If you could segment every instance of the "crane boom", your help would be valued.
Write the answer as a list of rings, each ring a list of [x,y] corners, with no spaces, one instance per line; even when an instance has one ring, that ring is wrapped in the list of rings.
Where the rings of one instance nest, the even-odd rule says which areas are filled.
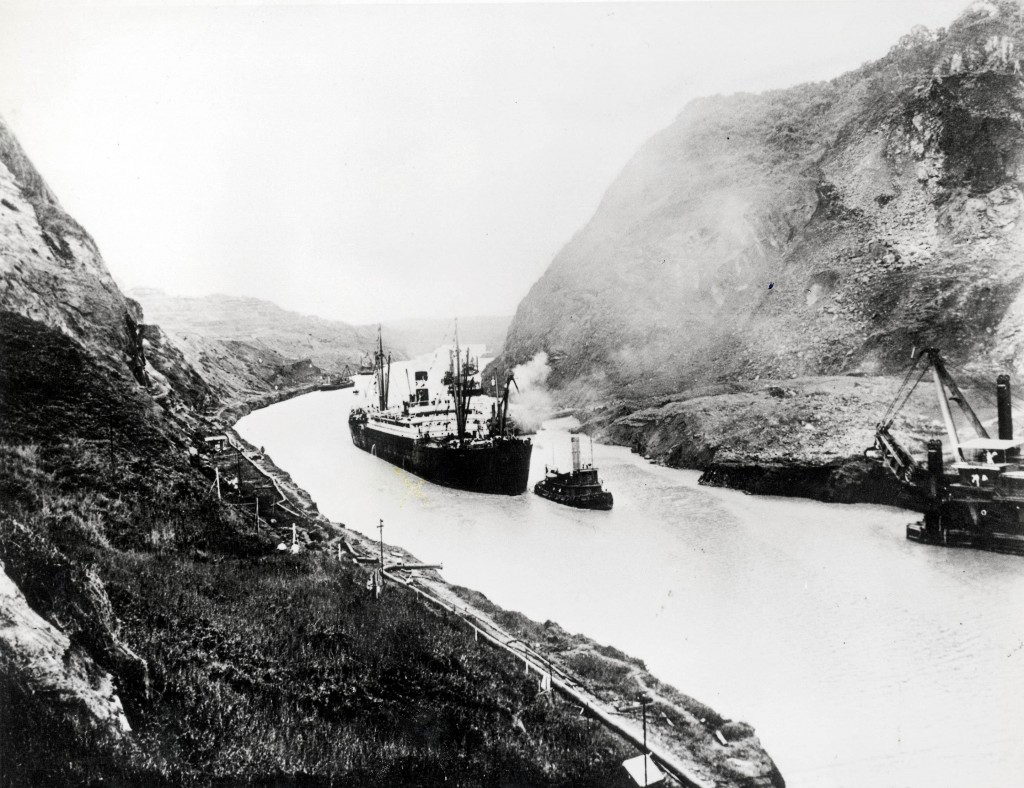
[[[959,448],[959,439],[949,406],[948,400],[944,386],[942,376],[937,365],[932,363],[932,373],[935,384],[938,397],[938,402],[948,436],[949,436],[953,450],[962,458],[962,453]]]
[[[955,451],[962,459],[962,453],[959,440],[948,404],[949,399],[955,401],[971,423],[978,437],[988,439],[989,434],[971,407],[962,391],[947,370],[944,360],[937,348],[926,348],[921,352],[927,356],[932,368],[933,376],[936,385],[940,406],[947,431]],[[945,393],[948,388],[949,396]]]
[[[965,459],[957,431],[949,405],[949,400],[955,401],[967,417],[979,437],[989,439],[988,433],[966,399],[962,391],[947,370],[945,362],[937,348],[929,347],[914,355],[914,365],[882,420],[876,427],[875,444],[868,452],[883,463],[898,477],[909,483],[922,471],[921,466],[889,431],[899,410],[909,399],[914,387],[907,391],[905,387],[918,363],[925,357],[928,361],[931,371],[945,428],[952,445],[955,456],[961,460]]]

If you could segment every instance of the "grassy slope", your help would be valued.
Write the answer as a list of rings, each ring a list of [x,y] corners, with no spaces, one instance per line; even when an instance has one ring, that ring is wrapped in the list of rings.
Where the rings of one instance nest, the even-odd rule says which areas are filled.
[[[135,735],[133,743],[112,748],[55,711],[44,699],[21,697],[4,681],[0,719],[2,785],[51,785],[102,780],[109,784],[333,784],[337,785],[450,784],[500,785],[615,784],[628,749],[571,707],[536,701],[536,688],[512,663],[476,646],[462,629],[430,614],[397,588],[376,601],[366,595],[362,570],[319,554],[283,558],[231,509],[216,502],[207,481],[189,468],[173,430],[165,429],[130,381],[94,362],[73,341],[30,320],[0,312],[0,405],[5,415],[0,427],[0,557],[35,609],[80,640],[98,663],[114,672]]]

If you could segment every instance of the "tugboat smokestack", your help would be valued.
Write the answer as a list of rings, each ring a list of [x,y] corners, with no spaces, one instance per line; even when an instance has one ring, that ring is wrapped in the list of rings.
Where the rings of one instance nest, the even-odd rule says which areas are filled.
[[[571,435],[572,465],[573,471],[580,471],[580,456],[579,435]]]
[[[998,423],[998,437],[1002,440],[1013,440],[1011,397],[1010,381],[1009,376],[1004,374],[997,377],[997,401]]]

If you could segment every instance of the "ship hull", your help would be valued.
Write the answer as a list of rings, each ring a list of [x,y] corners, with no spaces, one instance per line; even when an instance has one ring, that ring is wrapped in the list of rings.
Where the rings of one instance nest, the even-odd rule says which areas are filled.
[[[461,447],[447,447],[437,443],[400,436],[374,429],[372,423],[350,423],[351,438],[355,446],[413,474],[439,485],[475,492],[494,494],[517,495],[527,490],[532,445],[529,440],[515,438],[499,441],[492,444]]]

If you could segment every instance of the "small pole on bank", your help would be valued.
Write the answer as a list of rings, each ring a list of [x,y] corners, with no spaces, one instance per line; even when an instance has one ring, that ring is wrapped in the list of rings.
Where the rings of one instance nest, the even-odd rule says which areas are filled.
[[[384,567],[384,557],[382,539],[383,519],[381,518],[378,525],[379,533],[380,564],[382,571]]]
[[[642,694],[638,699],[642,706],[643,732],[644,771],[644,784],[648,786],[648,779],[647,766],[648,758],[647,735],[647,727],[646,706],[652,699],[646,694]]]

